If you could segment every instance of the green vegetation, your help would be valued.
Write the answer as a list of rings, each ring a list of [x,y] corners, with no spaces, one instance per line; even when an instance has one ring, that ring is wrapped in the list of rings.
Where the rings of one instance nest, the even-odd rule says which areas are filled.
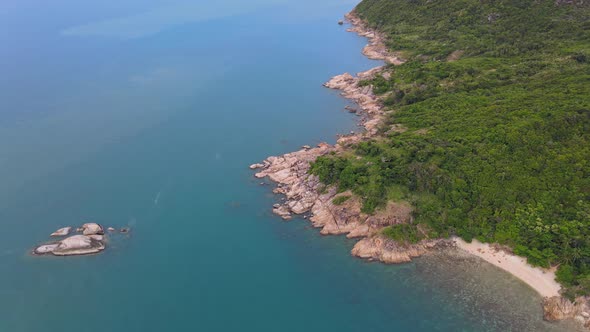
[[[416,243],[426,238],[426,237],[419,228],[409,224],[398,224],[386,227],[382,231],[383,234],[394,240],[399,242],[403,242]]]
[[[391,110],[379,136],[372,141],[358,144],[350,155],[330,155],[318,159],[310,169],[326,184],[336,184],[340,190],[350,190],[363,198],[363,212],[371,212],[380,207],[389,199],[405,199],[415,206],[415,222],[411,225],[389,227],[384,232],[393,238],[415,241],[421,233],[411,228],[427,229],[431,236],[445,237],[454,234],[468,240],[472,238],[509,245],[533,264],[545,267],[559,264],[558,279],[567,289],[567,295],[590,294],[590,6],[570,4],[556,5],[555,1],[503,0],[498,1],[460,0],[441,1],[421,0],[364,0],[357,8],[357,13],[371,25],[388,34],[390,49],[402,52],[408,61],[404,65],[388,68],[393,73],[389,79],[379,76],[365,84],[373,84],[375,93],[382,94],[387,108]],[[393,124],[401,125],[406,131],[390,130]]]
[[[347,200],[351,198],[351,196],[349,195],[345,195],[343,196],[339,196],[333,199],[332,203],[336,205],[340,205],[347,201]]]

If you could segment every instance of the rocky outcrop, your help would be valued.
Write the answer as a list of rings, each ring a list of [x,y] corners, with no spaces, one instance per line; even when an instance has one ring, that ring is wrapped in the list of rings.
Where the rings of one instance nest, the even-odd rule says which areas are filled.
[[[73,235],[56,242],[46,243],[38,246],[33,250],[33,254],[38,255],[46,255],[51,254],[57,256],[84,255],[97,253],[104,250],[106,247],[107,238],[104,234],[104,230],[102,226],[96,223],[86,223],[77,229],[77,231],[82,234]],[[64,227],[51,234],[51,236],[67,236],[72,228],[73,227]],[[114,231],[115,229],[109,226],[109,231]]]
[[[286,195],[286,201],[282,204],[275,204],[273,211],[276,214],[287,220],[291,218],[291,214],[302,214],[309,211],[319,196],[318,193],[319,180],[314,176],[308,174],[310,163],[320,156],[336,149],[325,143],[321,143],[315,148],[304,148],[298,151],[280,156],[267,158],[264,162],[265,168],[254,175],[258,178],[262,178],[267,177],[280,185],[273,192]]]
[[[421,256],[435,248],[448,247],[452,245],[451,241],[443,240],[424,240],[415,244],[405,244],[394,241],[382,235],[375,236],[364,238],[357,242],[351,251],[352,255],[362,258],[374,260],[378,260],[385,263],[401,263],[410,262],[413,258]]]
[[[67,236],[72,228],[73,227],[65,227],[61,228],[52,233],[50,236],[54,237]]]
[[[587,298],[581,297],[576,298],[574,302],[559,296],[555,296],[550,298],[545,298],[543,302],[544,319],[550,321],[556,321],[566,319],[574,319],[588,328],[590,327],[590,306]]]
[[[345,234],[350,238],[362,237],[352,250],[352,254],[358,257],[379,260],[388,263],[395,263],[408,262],[413,258],[423,254],[444,242],[442,240],[424,241],[414,245],[405,245],[397,244],[381,235],[381,231],[384,227],[395,224],[411,222],[411,215],[412,209],[409,204],[401,202],[389,202],[385,208],[372,215],[367,215],[361,211],[362,204],[359,197],[350,192],[338,193],[335,187],[324,188],[316,176],[308,174],[310,163],[320,156],[344,149],[341,145],[332,146],[322,142],[317,147],[310,149],[304,149],[278,157],[269,157],[264,162],[267,166],[254,175],[259,178],[267,177],[279,184],[273,192],[285,195],[285,202],[273,205],[273,212],[286,220],[292,219],[292,215],[300,215],[311,214],[309,219],[313,226],[321,229],[320,233],[324,235]],[[335,204],[334,200],[342,195],[351,197],[340,204]]]

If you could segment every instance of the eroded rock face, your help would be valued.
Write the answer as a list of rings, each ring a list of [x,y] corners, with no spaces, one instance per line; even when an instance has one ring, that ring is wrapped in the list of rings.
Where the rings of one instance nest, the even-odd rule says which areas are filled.
[[[52,237],[67,236],[72,228],[73,227],[64,227],[57,230],[51,234]]]

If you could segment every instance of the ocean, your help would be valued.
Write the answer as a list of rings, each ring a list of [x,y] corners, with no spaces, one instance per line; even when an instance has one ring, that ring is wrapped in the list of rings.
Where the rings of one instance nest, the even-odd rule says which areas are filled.
[[[363,261],[348,255],[354,241],[339,236],[323,237],[302,218],[284,222],[271,214],[272,204],[280,199],[271,193],[271,187],[254,178],[247,166],[269,156],[289,152],[305,144],[336,141],[336,134],[358,129],[357,118],[343,109],[349,102],[321,85],[333,75],[363,71],[381,63],[366,59],[360,52],[366,41],[336,23],[357,4],[350,0],[219,0],[214,2],[167,0],[119,1],[25,0],[0,2],[0,292],[0,332],[80,331],[564,331],[569,325],[543,323],[539,296],[529,287],[505,273],[474,258],[448,253],[433,254],[408,264],[391,266]],[[111,234],[106,250],[98,255],[75,257],[36,257],[29,254],[36,244],[49,240],[49,234],[62,226],[78,226],[89,220],[117,228],[130,227],[130,234]]]

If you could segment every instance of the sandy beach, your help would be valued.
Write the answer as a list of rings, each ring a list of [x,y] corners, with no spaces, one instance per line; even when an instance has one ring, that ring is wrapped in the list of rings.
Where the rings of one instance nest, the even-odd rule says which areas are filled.
[[[470,244],[457,237],[453,238],[458,248],[481,258],[490,263],[508,272],[526,283],[538,292],[542,297],[548,297],[559,296],[560,285],[555,280],[555,271],[552,269],[543,269],[538,267],[534,267],[528,264],[526,258],[520,257],[510,253],[494,248],[486,243],[482,243],[474,239]]]

